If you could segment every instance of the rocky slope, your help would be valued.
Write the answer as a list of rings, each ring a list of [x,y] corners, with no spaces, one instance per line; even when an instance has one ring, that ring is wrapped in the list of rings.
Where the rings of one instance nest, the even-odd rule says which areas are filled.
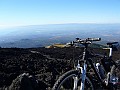
[[[72,48],[48,48],[50,49],[44,48],[31,48],[27,49],[17,48],[0,48],[0,90],[6,90],[4,89],[11,90],[47,90],[51,88],[59,76],[63,73],[73,68],[73,59],[75,59],[77,57],[82,53],[82,49],[80,48],[76,49]],[[116,52],[114,52],[113,55],[115,60],[120,59],[120,51]],[[99,53],[107,52],[108,51],[99,50]],[[32,87],[28,89],[29,88],[25,87],[26,83],[29,87],[30,86]],[[98,52],[98,49],[94,49],[94,52]]]

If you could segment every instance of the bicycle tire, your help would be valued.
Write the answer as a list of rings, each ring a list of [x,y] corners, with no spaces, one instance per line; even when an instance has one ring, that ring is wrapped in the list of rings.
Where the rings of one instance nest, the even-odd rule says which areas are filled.
[[[118,66],[114,65],[113,65],[111,69],[111,76],[117,77],[120,78],[120,68]]]
[[[117,82],[120,82],[117,80],[117,77],[118,79],[120,78],[120,75],[118,74],[120,72],[119,68],[116,65],[114,65],[111,67],[111,70],[110,73],[111,73],[111,83],[112,83],[112,87],[110,87],[112,90],[117,90],[118,88],[120,89],[120,87],[118,87],[118,85],[114,83],[116,83],[116,80],[117,80]],[[113,78],[114,78],[114,79]],[[113,80],[112,79],[113,79]],[[114,80],[114,81],[113,80]]]
[[[111,72],[110,70],[112,76],[115,75],[115,71],[116,67],[114,64],[111,68]]]
[[[73,84],[70,83],[72,82],[68,82],[67,79],[69,79],[69,77],[76,76],[78,77],[78,75],[79,75],[79,80],[80,80],[81,76],[81,74],[80,76],[79,73],[79,71],[77,70],[71,70],[65,73],[61,76],[59,78],[55,83],[52,89],[52,90],[69,90],[73,90],[73,87],[70,86],[70,84],[73,85]],[[85,83],[86,81],[90,83],[88,84],[91,84],[91,88],[93,89],[91,89],[86,88],[85,90],[94,90],[94,85],[91,80],[92,79],[88,79],[90,78],[86,75],[86,79]],[[62,85],[63,83],[63,85],[66,84],[69,86],[67,87],[68,86],[64,86],[64,89],[63,88],[61,89],[60,88],[61,85],[63,87]],[[79,82],[78,85],[80,85],[81,81],[79,81],[77,82]],[[67,82],[65,83],[66,80]]]
[[[120,69],[120,64],[119,66],[120,62],[119,60],[118,60],[114,62],[113,60],[113,64],[110,71],[111,75],[114,75],[118,73],[118,72],[116,71]]]

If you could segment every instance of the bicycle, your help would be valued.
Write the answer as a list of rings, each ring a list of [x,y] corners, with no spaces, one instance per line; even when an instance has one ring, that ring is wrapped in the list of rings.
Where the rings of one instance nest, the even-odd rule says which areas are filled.
[[[76,41],[71,42],[70,45],[73,46],[77,43],[78,44],[80,44],[84,45],[84,49],[82,57],[82,59],[79,59],[75,68],[75,69],[69,71],[65,73],[61,76],[59,78],[55,83],[52,89],[53,90],[94,90],[98,89],[98,87],[96,87],[96,82],[100,84],[97,85],[101,86],[99,88],[101,90],[101,89],[106,88],[110,89],[112,86],[112,90],[115,89],[117,83],[119,83],[118,81],[118,77],[116,77],[116,73],[114,72],[117,67],[116,63],[112,60],[112,48],[113,44],[116,44],[114,43],[108,43],[109,47],[110,48],[106,48],[110,50],[109,53],[109,57],[105,56],[107,55],[91,54],[88,49],[88,45],[95,41],[99,41],[102,39],[100,38],[92,38],[82,39],[76,38]],[[102,57],[101,62],[102,63],[94,63],[94,60],[93,62],[92,57],[99,57],[97,56]],[[88,67],[92,68],[94,72],[94,75],[91,75],[89,71]],[[104,59],[105,61],[105,62],[103,61]],[[108,67],[105,66],[108,65]]]

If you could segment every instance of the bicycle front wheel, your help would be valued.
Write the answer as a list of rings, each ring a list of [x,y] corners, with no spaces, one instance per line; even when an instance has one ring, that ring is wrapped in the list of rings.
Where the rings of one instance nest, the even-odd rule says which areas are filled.
[[[81,75],[79,75],[79,71],[77,70],[71,70],[67,72],[61,76],[59,78],[54,85],[52,89],[53,90],[80,90],[81,86]],[[85,83],[84,86],[84,90],[94,90],[94,86],[92,82],[88,76],[86,75]]]

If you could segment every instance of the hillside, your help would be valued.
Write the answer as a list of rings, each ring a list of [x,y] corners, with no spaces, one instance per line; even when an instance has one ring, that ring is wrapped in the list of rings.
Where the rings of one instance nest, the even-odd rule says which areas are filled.
[[[38,83],[36,87],[35,88],[34,86],[35,90],[40,90],[38,89],[45,90],[49,87],[51,88],[55,82],[58,77],[63,73],[73,68],[73,59],[77,57],[82,53],[82,49],[80,48],[75,49],[73,48],[48,48],[50,49],[44,48],[31,48],[27,49],[17,48],[0,48],[0,84],[1,90],[5,90],[4,89],[9,87],[10,88],[14,88],[18,86],[14,86],[18,81],[19,75],[23,73],[29,73],[29,74],[34,76],[34,78],[38,80]],[[120,51],[113,53],[113,58],[116,60],[120,59]],[[102,51],[104,50],[97,48],[99,49],[93,49],[95,53],[99,51],[99,53],[106,52],[108,51]],[[19,88],[21,88],[20,86]]]

